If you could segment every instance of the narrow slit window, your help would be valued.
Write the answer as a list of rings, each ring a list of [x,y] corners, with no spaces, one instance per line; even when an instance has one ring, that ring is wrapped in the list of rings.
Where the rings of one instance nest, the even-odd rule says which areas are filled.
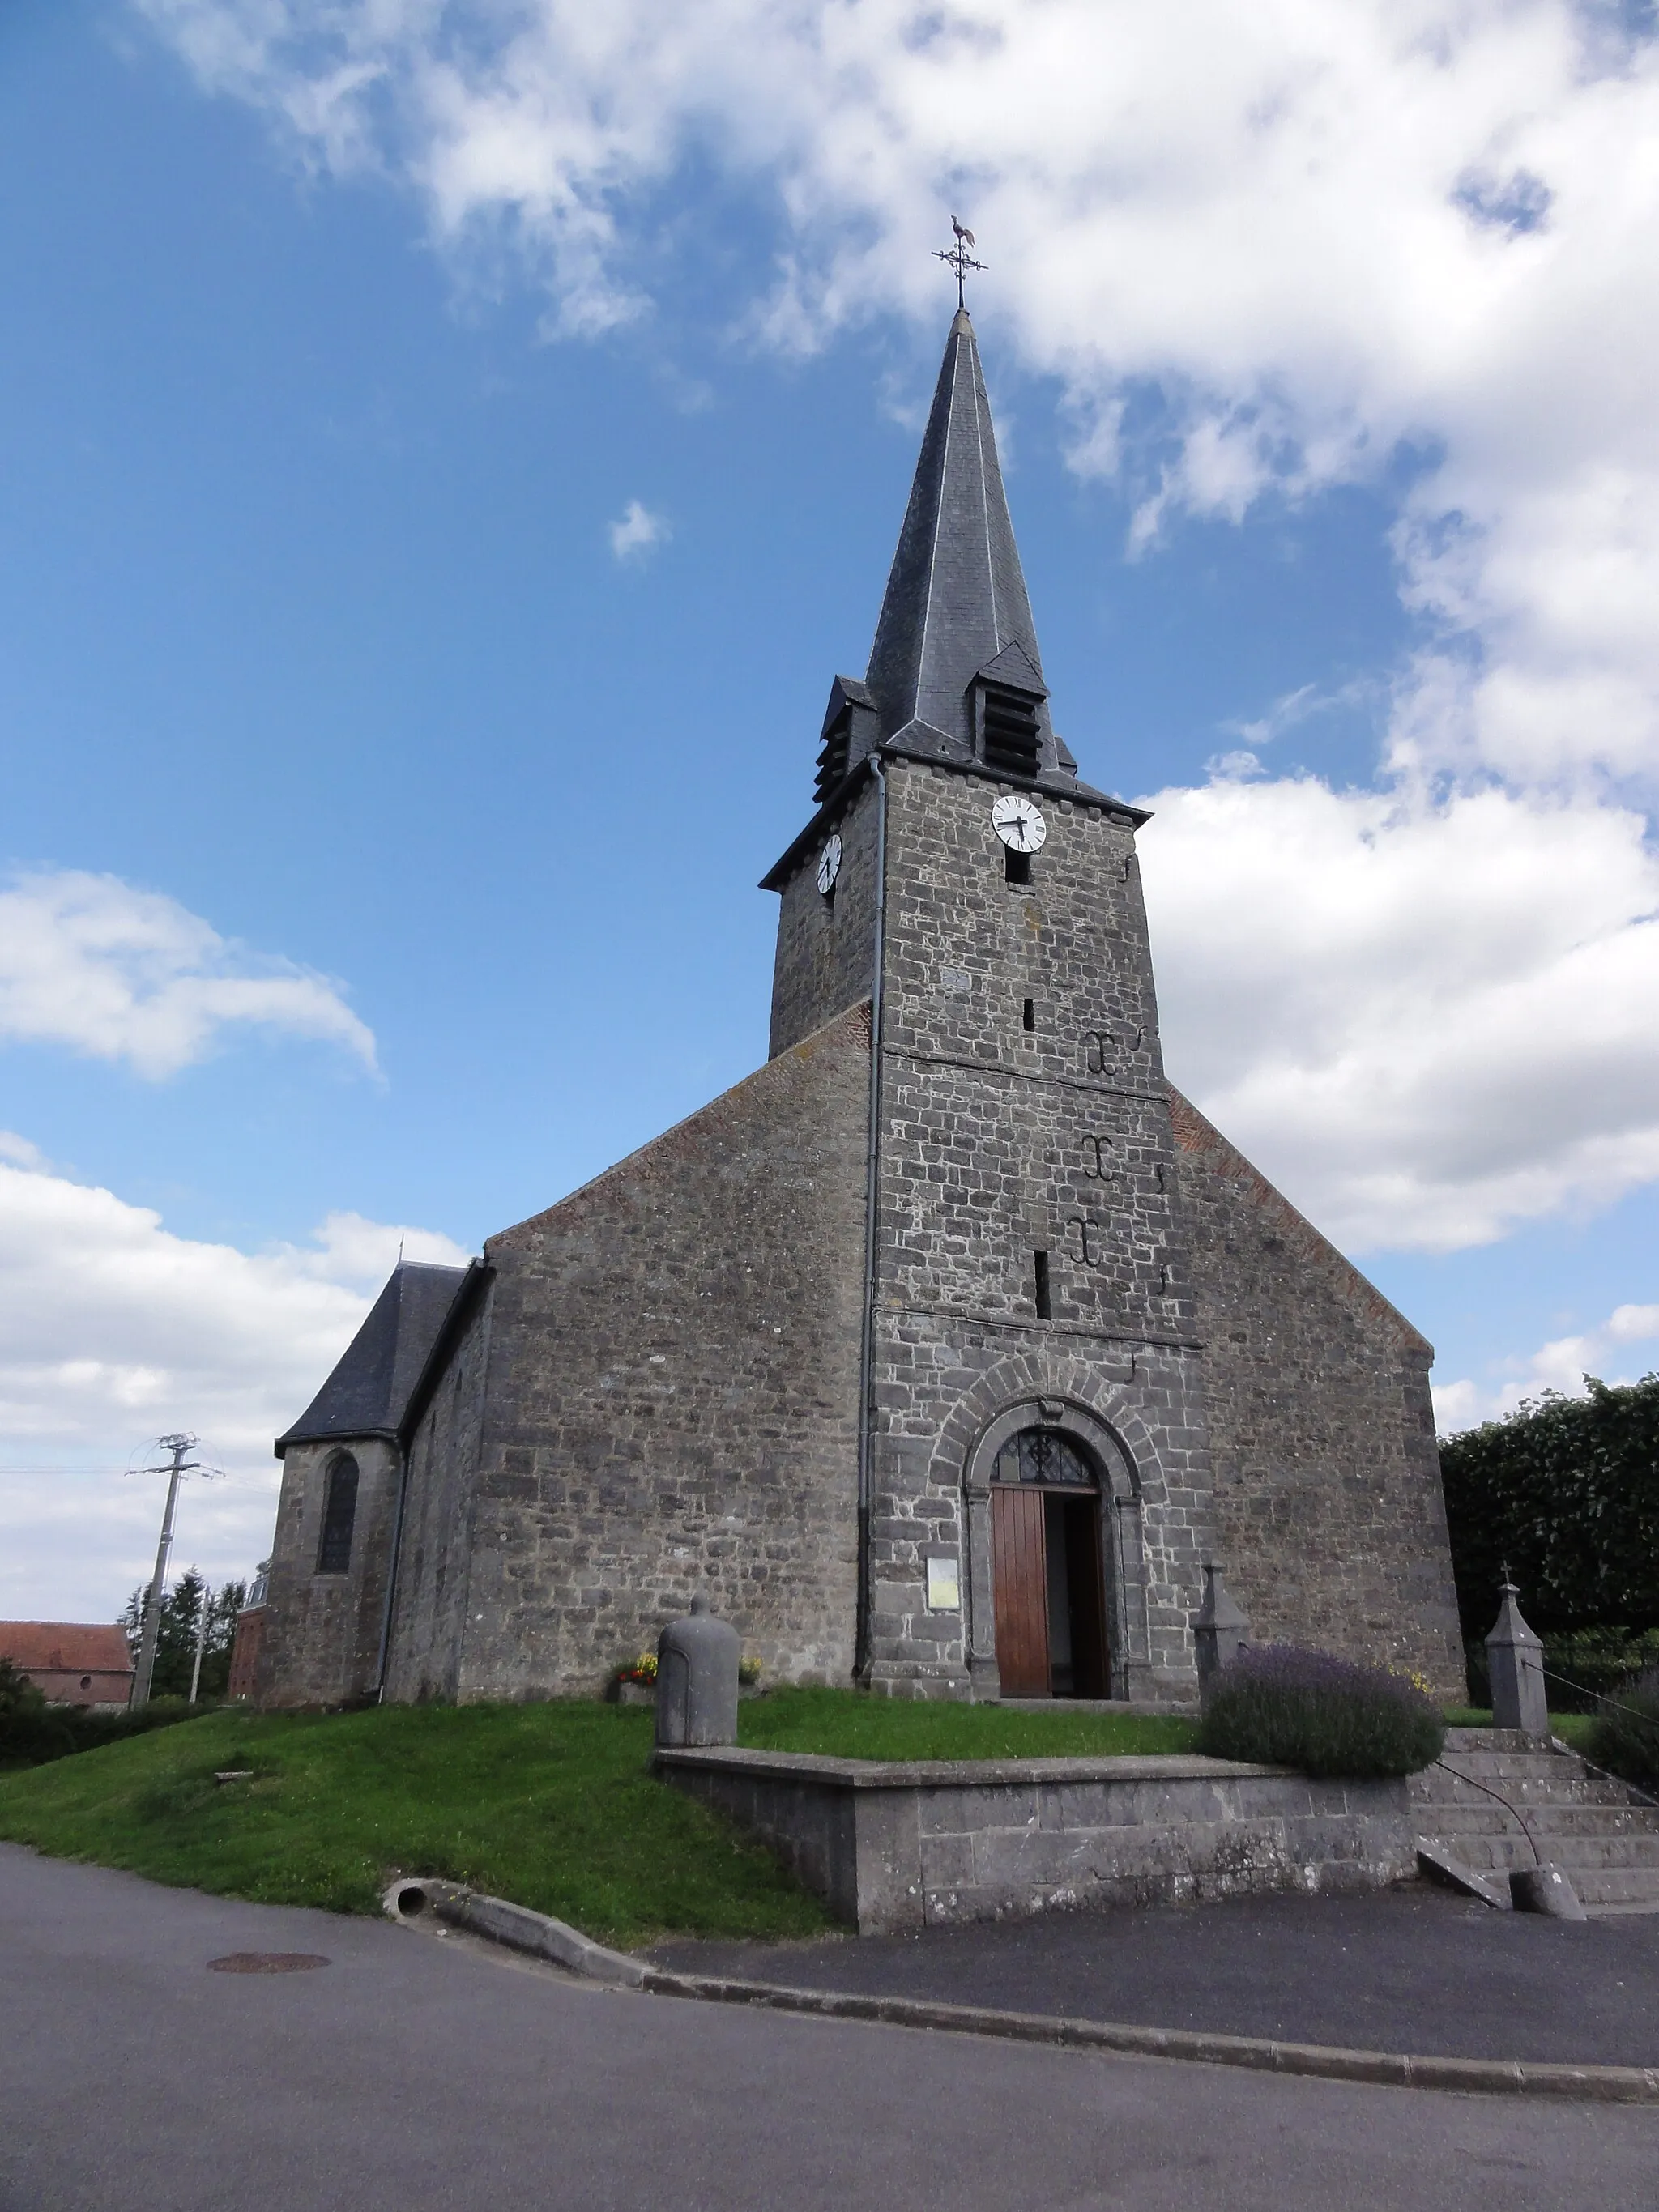
[[[1036,1029],[1036,1011],[1034,999],[1028,997],[1023,1000],[1022,1024],[1025,1033],[1034,1033]]]
[[[1052,1318],[1049,1276],[1049,1255],[1046,1250],[1039,1250],[1034,1253],[1035,1298],[1037,1318],[1046,1321]]]
[[[330,1469],[316,1571],[320,1574],[345,1574],[349,1569],[359,1480],[358,1463],[349,1455],[343,1455]]]
[[[1016,851],[1010,848],[1005,848],[1005,863],[1006,880],[1010,884],[1028,884],[1033,880],[1030,854]]]

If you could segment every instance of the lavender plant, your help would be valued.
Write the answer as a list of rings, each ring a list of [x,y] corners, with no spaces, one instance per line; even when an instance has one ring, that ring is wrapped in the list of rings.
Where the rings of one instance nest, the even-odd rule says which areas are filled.
[[[1445,1723],[1435,1704],[1408,1676],[1386,1667],[1364,1665],[1292,1645],[1269,1645],[1247,1650],[1210,1680],[1200,1731],[1200,1749],[1215,1757],[1291,1766],[1319,1778],[1383,1778],[1406,1776],[1431,1764],[1443,1747]]]

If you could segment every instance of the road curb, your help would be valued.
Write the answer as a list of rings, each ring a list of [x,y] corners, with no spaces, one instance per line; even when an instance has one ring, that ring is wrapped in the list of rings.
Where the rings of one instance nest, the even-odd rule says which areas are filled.
[[[1404,2087],[1617,2103],[1659,2104],[1659,2068],[1577,2066],[1561,2063],[1470,2059],[1385,2053],[1214,2033],[1018,2013],[907,1998],[807,1990],[648,1970],[641,1986],[648,1994],[768,2007],[771,2008],[1079,2049],[1241,2067],[1255,2070]]]
[[[550,1916],[433,1878],[410,1878],[391,1884],[383,1900],[388,1915],[407,1926],[429,1911],[435,1918],[604,1984],[653,1995],[1089,2051],[1238,2067],[1258,2071],[1389,2086],[1607,2103],[1659,2105],[1659,2068],[1581,2066],[1556,2062],[1470,2059],[1377,2052],[1203,2032],[1097,2021],[896,1996],[796,1988],[783,1984],[687,1974],[658,1968],[596,1942]],[[419,1893],[422,1905],[410,1911],[410,1894]]]

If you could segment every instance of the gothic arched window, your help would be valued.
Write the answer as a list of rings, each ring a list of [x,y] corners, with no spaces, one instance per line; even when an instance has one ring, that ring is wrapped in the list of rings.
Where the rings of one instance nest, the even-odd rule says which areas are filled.
[[[358,1464],[349,1454],[342,1454],[330,1468],[317,1566],[317,1572],[343,1574],[349,1569],[359,1480]]]

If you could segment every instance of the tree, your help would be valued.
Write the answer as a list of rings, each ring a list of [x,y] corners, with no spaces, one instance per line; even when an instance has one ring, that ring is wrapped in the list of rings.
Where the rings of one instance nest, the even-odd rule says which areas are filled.
[[[1629,1386],[1610,1386],[1587,1376],[1588,1396],[1580,1400],[1549,1391],[1506,1418],[1443,1440],[1440,1446],[1453,1564],[1465,1638],[1484,1637],[1496,1614],[1504,1563],[1521,1588],[1526,1617],[1545,1634],[1608,1626],[1637,1632],[1659,1626],[1659,1373]]]
[[[222,1697],[227,1687],[236,1616],[246,1601],[246,1583],[239,1580],[226,1583],[216,1595],[210,1591],[200,1571],[192,1565],[163,1596],[151,1695],[189,1696],[198,1629],[204,1603],[207,1609],[207,1628],[198,1695],[204,1698]],[[120,1619],[136,1657],[141,1642],[146,1586],[141,1586],[131,1597]]]

